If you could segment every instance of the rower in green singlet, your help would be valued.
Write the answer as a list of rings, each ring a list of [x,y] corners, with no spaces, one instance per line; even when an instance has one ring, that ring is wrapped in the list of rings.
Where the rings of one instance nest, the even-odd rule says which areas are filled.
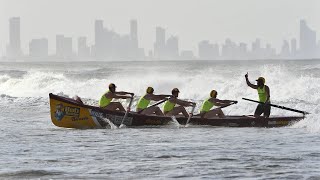
[[[112,102],[113,99],[124,99],[133,98],[134,93],[126,92],[121,91],[119,92],[116,91],[116,87],[115,84],[111,83],[110,85],[109,83],[109,90],[101,96],[99,103],[100,108],[101,108],[113,111],[117,110],[122,111],[126,111],[120,102]],[[132,96],[127,96],[130,95]]]
[[[212,90],[210,93],[210,97],[204,101],[201,107],[200,112],[201,117],[205,118],[209,118],[216,117],[224,118],[225,116],[221,108],[219,108],[211,109],[215,106],[219,107],[224,106],[235,103],[237,103],[237,101],[225,100],[221,100],[217,99],[217,96],[218,94],[216,90]]]
[[[170,97],[172,95],[156,95],[152,93],[154,93],[154,89],[152,87],[148,87],[146,91],[146,94],[142,96],[141,97],[138,102],[137,107],[137,112],[140,112],[140,114],[154,114],[162,116],[164,115],[158,106],[148,107],[149,103],[150,105],[151,100],[156,101],[160,101]]]
[[[257,85],[251,84],[248,78],[248,72],[245,76],[247,85],[252,88],[257,90],[258,91],[259,101],[260,102],[257,107],[254,114],[255,117],[259,117],[263,112],[264,117],[268,118],[270,115],[271,108],[270,103],[270,90],[268,86],[266,85],[265,84],[265,78],[261,77],[260,77],[255,81],[257,81]]]
[[[197,105],[193,102],[186,101],[178,99],[178,95],[180,91],[179,90],[178,88],[174,88],[172,91],[172,97],[168,100],[165,103],[163,109],[165,115],[168,116],[173,116],[177,115],[181,113],[186,117],[189,117],[189,115],[186,110],[185,107],[186,106],[193,106]],[[180,105],[176,107],[176,104]]]

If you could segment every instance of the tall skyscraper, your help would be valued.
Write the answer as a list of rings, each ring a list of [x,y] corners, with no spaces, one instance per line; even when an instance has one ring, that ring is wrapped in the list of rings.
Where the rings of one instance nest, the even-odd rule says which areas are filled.
[[[64,37],[64,35],[56,35],[56,57],[64,59],[71,58],[73,57],[72,42],[72,38],[70,37]]]
[[[135,20],[131,20],[130,23],[130,36],[133,43],[133,48],[138,48],[138,28],[137,21]]]
[[[20,31],[20,17],[14,17],[9,19],[9,43],[7,47],[7,56],[10,58],[16,58],[21,56],[22,54],[21,48]]]
[[[166,52],[164,51],[166,51],[165,34],[165,29],[164,29],[160,27],[156,27],[156,42],[154,44],[154,54],[155,58],[160,58],[160,59],[165,57]]]
[[[78,57],[83,58],[88,58],[90,55],[90,49],[87,44],[87,38],[85,37],[79,37],[78,40]]]
[[[178,38],[174,36],[170,36],[172,37],[168,38],[166,45],[166,52],[167,58],[172,59],[173,59],[173,60],[178,58],[179,56],[179,45]]]
[[[312,30],[308,27],[306,22],[305,20],[301,20],[300,23],[300,57],[303,58],[313,58],[315,57],[316,49],[316,32]]]

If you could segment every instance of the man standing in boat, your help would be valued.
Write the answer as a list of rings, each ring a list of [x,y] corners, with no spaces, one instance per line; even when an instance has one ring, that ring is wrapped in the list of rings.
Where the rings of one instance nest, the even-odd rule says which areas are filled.
[[[186,106],[195,106],[196,104],[197,103],[182,100],[178,99],[178,96],[179,92],[178,88],[174,88],[172,91],[172,97],[168,100],[165,102],[163,110],[164,111],[164,115],[169,116],[173,116],[177,115],[181,113],[186,117],[189,117],[189,115],[186,110],[185,107]],[[176,104],[181,105],[176,107],[175,106]]]
[[[126,111],[120,102],[112,102],[113,99],[124,99],[133,98],[134,93],[126,92],[120,91],[122,92],[116,92],[116,88],[115,84],[111,83],[109,85],[109,91],[108,91],[101,96],[99,103],[100,108],[102,108],[113,111],[117,110],[122,111]],[[132,96],[127,96],[130,95]]]
[[[215,106],[221,107],[226,106],[237,103],[237,101],[225,100],[221,100],[217,99],[217,96],[218,94],[216,90],[212,90],[210,93],[210,97],[204,101],[202,105],[200,110],[200,114],[202,118],[208,118],[217,117],[224,118],[225,116],[221,108],[217,108],[213,109],[211,108]]]
[[[257,85],[251,84],[248,78],[248,72],[245,76],[246,82],[248,86],[258,91],[259,101],[260,102],[257,107],[254,114],[255,117],[259,117],[263,112],[265,118],[268,118],[270,115],[271,108],[270,103],[270,90],[268,86],[266,85],[265,84],[265,78],[261,77],[260,77],[255,81],[257,81]]]
[[[139,112],[142,114],[155,114],[161,116],[163,116],[164,115],[158,106],[147,107],[149,106],[151,100],[155,101],[159,101],[164,100],[172,95],[157,95],[153,94],[154,90],[152,87],[148,87],[146,91],[146,94],[141,97],[138,102],[137,107],[137,112]]]

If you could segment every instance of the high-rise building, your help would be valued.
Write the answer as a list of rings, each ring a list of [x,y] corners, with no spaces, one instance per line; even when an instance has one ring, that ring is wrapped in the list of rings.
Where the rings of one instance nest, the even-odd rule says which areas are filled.
[[[283,43],[281,50],[280,56],[283,58],[288,58],[290,54],[290,50],[289,43],[287,40],[284,40]]]
[[[130,34],[131,40],[133,43],[133,48],[138,48],[138,28],[137,21],[135,20],[131,20],[130,23]]]
[[[291,40],[291,57],[295,57],[297,53],[297,42],[295,38],[294,38],[292,39]]]
[[[166,45],[166,55],[167,57],[165,58],[171,59],[173,60],[178,58],[179,56],[179,45],[178,38],[174,36],[172,36],[167,40]]]
[[[166,48],[165,39],[165,29],[164,29],[160,27],[156,27],[156,42],[154,44],[154,54],[155,58],[156,58],[160,59],[165,57],[166,51],[165,53]]]
[[[46,58],[48,55],[48,39],[44,38],[40,38],[42,39],[32,39],[29,44],[29,56],[35,58]]]
[[[85,37],[79,37],[78,40],[78,57],[82,58],[86,58],[90,56],[90,49],[87,44],[87,38]]]
[[[66,37],[63,35],[56,35],[56,56],[59,58],[65,59],[67,58],[71,58],[73,57],[72,42],[72,38],[70,37]]]
[[[316,32],[312,30],[311,29],[311,28],[307,26],[307,24],[305,20],[301,20],[300,23],[300,58],[314,58],[316,51]]]
[[[7,56],[10,58],[16,58],[22,56],[21,46],[20,33],[20,17],[14,17],[9,19],[9,43],[7,47]]]

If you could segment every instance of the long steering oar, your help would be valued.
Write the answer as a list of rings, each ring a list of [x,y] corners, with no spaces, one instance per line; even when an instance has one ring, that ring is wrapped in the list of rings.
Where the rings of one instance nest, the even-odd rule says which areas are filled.
[[[196,105],[193,105],[192,108],[191,113],[190,113],[186,123],[185,126],[186,127],[188,127],[189,122],[191,118],[193,115]]]
[[[168,100],[166,97],[165,99],[153,104],[154,105],[151,105],[148,107],[147,108],[153,107],[158,105]],[[143,109],[139,111],[136,113],[140,113],[144,110],[146,109]]]
[[[286,107],[272,104],[269,104],[270,106],[286,110],[295,112],[300,113],[304,114],[302,115],[311,114],[305,111],[298,110]],[[245,98],[241,98],[244,100],[245,100],[257,103],[263,104],[265,103],[261,102]]]
[[[118,127],[120,128],[125,127],[124,121],[127,117],[130,110],[133,99],[133,95],[130,100],[130,102],[127,108],[127,110],[123,118],[120,126]]]

